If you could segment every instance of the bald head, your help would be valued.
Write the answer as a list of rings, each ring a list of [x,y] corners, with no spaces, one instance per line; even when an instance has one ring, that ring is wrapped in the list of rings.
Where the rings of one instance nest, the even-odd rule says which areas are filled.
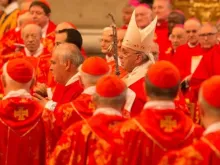
[[[217,44],[217,30],[215,26],[210,23],[207,23],[205,24],[200,28],[199,33],[199,42],[202,48],[206,49],[210,49],[211,48],[216,44]]]
[[[198,43],[198,39],[199,39],[198,33],[201,27],[201,22],[200,24],[199,20],[195,19],[191,19],[187,20],[184,24],[184,28],[186,32],[188,44],[189,42],[192,45],[196,45]]]
[[[171,1],[169,0],[154,0],[153,7],[153,11],[154,15],[157,15],[158,19],[158,21],[163,21],[167,20],[168,16],[170,13],[172,9]]]
[[[172,33],[170,37],[171,43],[174,50],[178,49],[176,48],[186,43],[187,39],[186,38],[186,34],[184,29],[183,26],[178,26],[178,25],[174,27],[172,31]]]
[[[76,27],[72,24],[68,22],[63,22],[59,24],[58,24],[55,30],[57,32],[64,29],[76,29]]]
[[[42,34],[42,32],[41,27],[35,24],[29,24],[23,27],[21,32],[25,47],[32,53],[30,54],[34,54],[36,52],[40,45]]]
[[[140,6],[136,7],[135,12],[135,16],[136,22],[138,27],[142,29],[149,25],[153,18],[152,11],[148,5],[138,5]]]
[[[28,12],[25,13],[19,16],[17,20],[18,24],[18,25],[16,26],[21,27],[29,22],[33,21],[32,20],[32,17],[30,13]]]

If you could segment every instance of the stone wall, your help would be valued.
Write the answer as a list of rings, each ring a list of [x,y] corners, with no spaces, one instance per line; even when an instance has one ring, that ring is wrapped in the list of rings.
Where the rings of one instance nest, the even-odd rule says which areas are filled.
[[[49,0],[50,4],[51,2],[52,12],[51,19],[53,20],[57,23],[64,21],[70,21],[76,25],[79,28],[99,29],[109,25],[111,22],[111,20],[107,19],[106,16],[110,11],[115,17],[117,25],[122,25],[121,16],[122,7],[126,4],[127,0]]]

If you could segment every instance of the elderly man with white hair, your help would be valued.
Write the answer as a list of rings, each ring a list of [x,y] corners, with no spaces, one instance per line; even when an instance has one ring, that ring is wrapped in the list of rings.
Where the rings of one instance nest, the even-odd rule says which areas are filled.
[[[24,42],[24,47],[21,51],[2,56],[3,62],[5,62],[11,59],[18,58],[24,58],[31,62],[34,67],[36,72],[36,76],[37,82],[43,83],[47,84],[48,82],[49,65],[49,61],[51,56],[46,48],[44,48],[41,42],[41,38],[42,34],[41,28],[38,25],[34,24],[27,24],[27,25],[23,27],[21,32],[22,38]]]
[[[0,162],[1,165],[10,164],[18,164],[27,165],[32,164],[41,165],[45,163],[45,147],[45,135],[44,124],[41,117],[42,117],[43,108],[41,106],[38,102],[33,100],[30,92],[32,87],[34,83],[34,69],[32,65],[27,61],[23,59],[15,59],[7,62],[3,67],[2,81],[5,94],[2,101],[0,101],[1,108],[0,109],[0,130],[1,138],[5,139],[5,143],[0,143],[1,153],[2,151]]]
[[[135,116],[138,115],[141,111],[145,103],[147,98],[145,92],[143,84],[144,82],[144,77],[146,73],[148,67],[155,61],[151,48],[153,44],[154,33],[157,21],[157,17],[146,27],[140,30],[136,22],[136,18],[135,17],[136,13],[136,9],[133,13],[132,17],[130,22],[124,39],[122,45],[122,52],[119,57],[121,62],[121,65],[124,70],[128,72],[128,75],[123,78],[126,83],[128,87],[136,93],[136,98],[133,104],[131,111],[131,116]]]
[[[93,99],[96,105],[93,115],[90,119],[71,125],[64,133],[61,138],[58,142],[56,147],[49,161],[49,164],[57,165],[76,164],[83,164],[83,162],[87,162],[89,164],[117,164],[116,162],[120,162],[119,159],[121,158],[119,152],[123,152],[118,148],[114,148],[118,142],[117,134],[113,130],[116,126],[124,120],[122,116],[121,110],[126,100],[126,95],[127,89],[126,84],[115,75],[106,75],[99,79],[96,85],[95,93]],[[112,148],[115,152],[111,154]],[[115,163],[114,160],[117,160]]]
[[[63,43],[57,46],[56,46],[52,54],[50,69],[54,78],[54,79],[57,84],[54,91],[52,95],[52,100],[48,101],[46,100],[41,96],[35,93],[35,95],[44,106],[51,111],[55,111],[54,110],[58,103],[58,105],[66,103],[71,101],[75,99],[82,93],[83,89],[82,85],[80,83],[78,73],[78,67],[83,63],[84,59],[78,47],[73,44],[67,43]],[[49,91],[49,95],[51,95]]]

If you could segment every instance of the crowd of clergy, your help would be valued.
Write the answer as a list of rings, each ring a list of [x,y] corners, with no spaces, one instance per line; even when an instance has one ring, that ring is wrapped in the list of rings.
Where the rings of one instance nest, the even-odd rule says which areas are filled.
[[[170,0],[154,0],[152,7],[143,3],[129,3],[125,5],[122,11],[124,25],[116,28],[113,26],[103,27],[100,43],[100,50],[103,56],[89,56],[83,48],[83,40],[81,34],[72,22],[62,22],[56,25],[50,20],[51,6],[46,0],[25,0],[21,1],[13,0],[0,0],[0,4],[3,8],[0,15],[0,64],[1,82],[0,91],[1,95],[0,106],[0,165],[220,165],[220,32],[220,23],[202,23],[196,18],[186,19],[182,11],[173,9]]]

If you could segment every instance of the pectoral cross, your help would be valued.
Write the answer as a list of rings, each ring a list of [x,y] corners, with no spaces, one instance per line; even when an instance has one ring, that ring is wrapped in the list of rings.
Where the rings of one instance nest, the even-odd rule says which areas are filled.
[[[17,117],[19,121],[22,121],[26,119],[24,118],[29,116],[28,110],[23,108],[20,108],[14,111],[14,116],[16,119]]]
[[[175,127],[176,129],[177,125],[177,121],[176,120],[172,120],[172,116],[165,116],[165,119],[160,121],[160,127],[165,129],[163,130],[166,132],[172,132]]]
[[[93,104],[95,103],[89,102],[89,109],[90,109],[94,112],[96,108],[97,107]]]

